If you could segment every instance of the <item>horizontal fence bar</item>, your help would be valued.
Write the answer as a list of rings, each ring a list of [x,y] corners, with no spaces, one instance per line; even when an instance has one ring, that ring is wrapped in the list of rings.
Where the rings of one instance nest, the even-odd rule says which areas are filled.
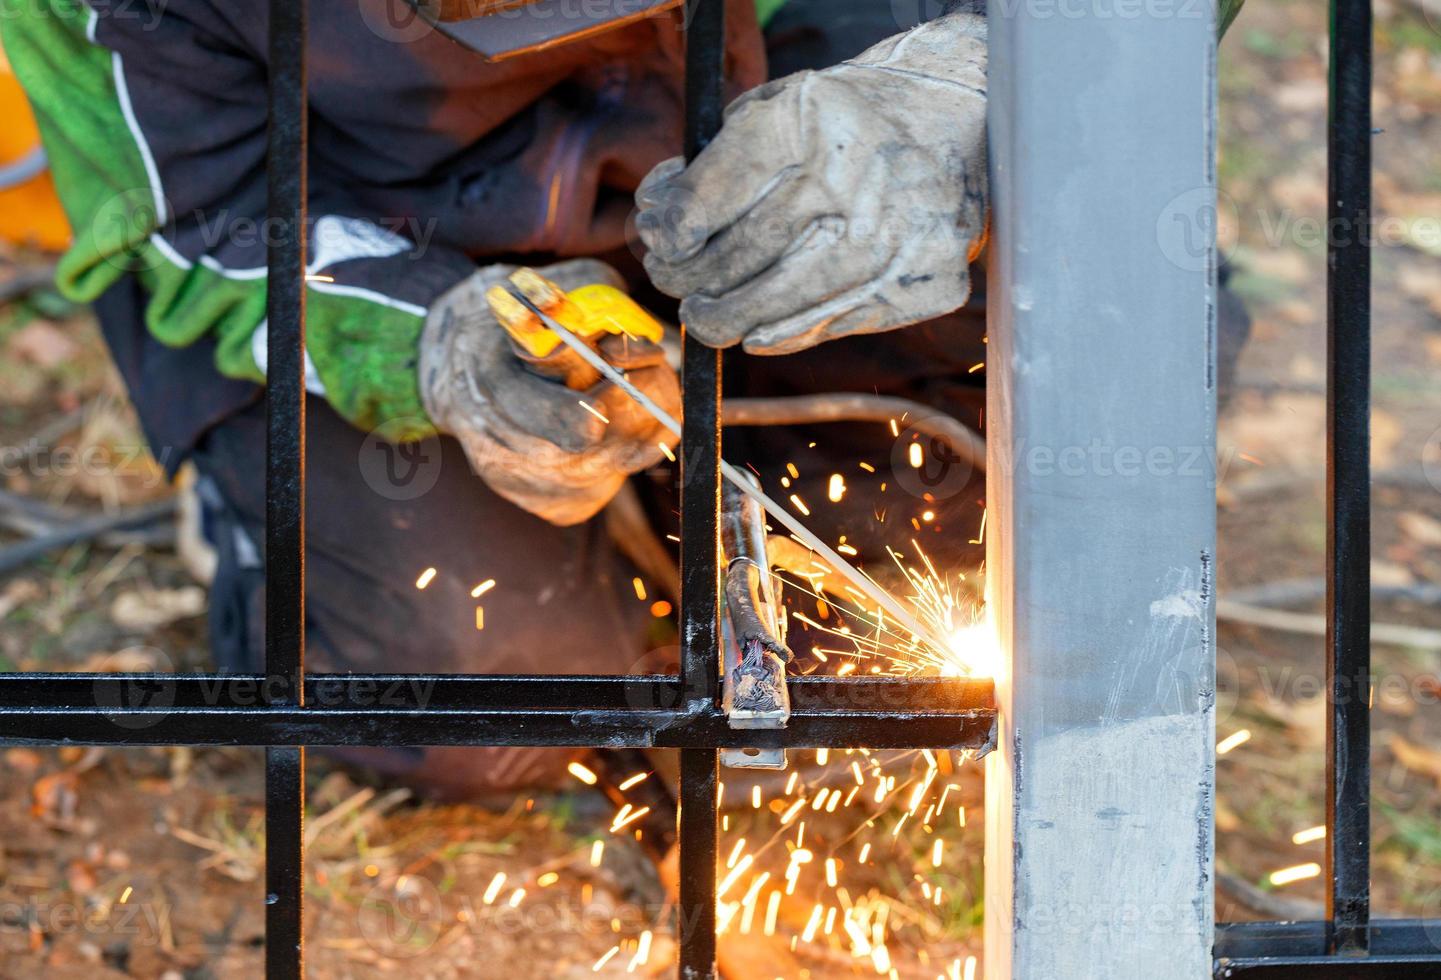
[[[359,746],[434,745],[782,749],[787,748],[968,749],[981,754],[994,747],[995,712],[990,710],[919,713],[876,711],[795,712],[786,729],[734,730],[719,711],[680,714],[668,711],[573,711],[561,709],[339,709],[320,711],[273,706],[253,709],[175,708],[0,710],[0,743],[16,745],[114,745]]]
[[[680,679],[664,675],[477,677],[446,675],[314,675],[307,677],[306,706],[266,703],[264,675],[205,676],[157,674],[49,675],[7,676],[0,685],[0,742],[15,744],[210,744],[240,746],[471,745],[764,748],[951,748],[986,752],[994,745],[995,719],[990,682],[965,679],[861,679],[805,678],[792,680],[793,715],[787,728],[772,730],[733,730],[717,707],[699,712],[684,709]]]
[[[558,709],[574,711],[663,710],[681,707],[682,681],[674,675],[470,675],[441,674],[308,674],[305,681],[305,712],[319,712],[340,708],[378,708],[464,711],[479,709]],[[132,707],[254,710],[264,703],[265,674],[68,673],[0,674],[0,713],[94,709],[121,710]],[[870,711],[933,713],[992,709],[994,705],[994,683],[987,678],[791,677],[787,686],[796,708],[813,713],[839,709]]]
[[[1330,921],[1225,923],[1218,925],[1213,976],[1222,980],[1414,980],[1441,975],[1441,920],[1392,919],[1370,921],[1368,931],[1369,955],[1326,955],[1331,933]]]
[[[1322,921],[1268,921],[1264,922],[1231,922],[1218,924],[1214,952],[1217,960],[1255,960],[1272,957],[1290,960],[1317,957],[1325,953],[1329,923]],[[1430,956],[1433,962],[1441,961],[1441,919],[1376,919],[1369,924],[1370,950],[1374,956]],[[1345,961],[1355,961],[1358,957],[1345,957]]]
[[[1354,980],[1421,980],[1441,976],[1441,961],[1434,956],[1361,956],[1325,956],[1288,958],[1266,957],[1218,962],[1213,976],[1219,980]]]

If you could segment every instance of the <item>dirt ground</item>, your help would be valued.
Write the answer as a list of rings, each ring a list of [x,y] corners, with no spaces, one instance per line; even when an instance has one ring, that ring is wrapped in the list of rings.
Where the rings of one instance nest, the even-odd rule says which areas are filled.
[[[402,970],[417,977],[662,975],[673,958],[673,926],[656,878],[637,845],[607,831],[616,811],[585,785],[496,807],[438,805],[315,760],[309,775],[308,969],[313,977],[368,977]],[[0,753],[0,976],[242,978],[259,975],[263,952],[263,790],[260,752],[234,749],[11,750]],[[1221,430],[1219,597],[1258,605],[1256,587],[1320,577],[1324,564],[1324,289],[1325,7],[1296,0],[1252,0],[1227,39],[1221,54],[1222,240],[1255,326]],[[1441,31],[1408,0],[1377,0],[1376,193],[1382,240],[1375,249],[1375,583],[1390,590],[1374,604],[1375,621],[1441,631],[1441,605],[1423,593],[1441,574],[1441,203]],[[1321,860],[1323,843],[1292,838],[1323,821],[1323,653],[1319,637],[1223,621],[1218,738],[1236,743],[1218,763],[1217,852],[1221,919],[1315,915],[1319,879],[1273,885],[1272,872]],[[5,492],[43,501],[61,517],[167,499],[172,492],[148,457],[89,315],[41,288],[0,307],[0,437]],[[7,670],[206,669],[202,593],[175,553],[173,531],[164,523],[143,533],[113,536],[59,550],[0,579],[0,668]],[[1426,632],[1376,646],[1373,803],[1375,904],[1380,915],[1441,915],[1441,642]],[[890,924],[892,965],[901,978],[946,976],[980,946],[980,782],[976,765],[955,759],[957,792],[971,819],[889,839],[853,808],[815,815],[808,830],[819,853],[849,853],[866,833],[877,848],[846,880],[855,900],[908,896]],[[801,946],[794,978],[877,975],[876,963],[849,959],[839,938]],[[731,781],[725,841],[767,833],[768,810],[749,806],[750,786]],[[46,261],[41,255],[0,254],[0,281]],[[820,770],[812,758],[805,778],[822,786],[844,759]],[[783,937],[805,931],[788,905],[778,930]],[[22,540],[11,500],[2,546]],[[1320,611],[1303,586],[1295,612]],[[780,848],[756,865],[783,871]],[[929,859],[938,838],[947,856],[939,867]],[[869,816],[889,828],[896,813]],[[890,764],[909,774],[915,759]]]

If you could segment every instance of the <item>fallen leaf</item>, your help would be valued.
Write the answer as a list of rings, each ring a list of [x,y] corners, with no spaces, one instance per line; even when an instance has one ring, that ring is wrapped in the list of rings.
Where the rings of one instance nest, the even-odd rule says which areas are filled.
[[[32,774],[39,769],[43,761],[39,753],[33,750],[24,748],[11,748],[5,752],[4,759],[7,765],[12,769],[25,774]]]
[[[77,859],[71,861],[66,870],[66,878],[69,888],[78,895],[85,896],[94,891],[98,883],[94,870],[85,862]]]
[[[80,346],[55,324],[38,319],[24,327],[11,336],[7,346],[11,355],[45,369],[50,369],[75,358],[79,354]]]
[[[1293,285],[1306,281],[1312,275],[1314,262],[1297,249],[1281,248],[1259,249],[1250,254],[1247,262],[1248,270],[1254,274]]]
[[[1371,465],[1373,469],[1389,469],[1394,465],[1396,449],[1404,435],[1403,427],[1396,417],[1390,413],[1373,407],[1371,415],[1370,435],[1371,443]]]
[[[1409,297],[1424,302],[1434,315],[1441,317],[1441,270],[1433,263],[1407,263],[1401,267],[1397,274],[1397,283],[1402,292]]]
[[[87,658],[75,669],[83,673],[128,673],[173,672],[173,667],[161,651],[137,646],[114,652],[104,652],[95,654]]]
[[[1235,412],[1227,421],[1226,439],[1242,451],[1264,460],[1268,467],[1304,471],[1317,465],[1317,460],[1324,458],[1325,444],[1325,399],[1310,395],[1284,393],[1267,398],[1243,412]]]
[[[205,611],[206,603],[205,591],[196,585],[171,590],[163,589],[125,592],[118,596],[111,605],[110,614],[113,621],[122,628],[143,631],[153,630],[181,619],[197,616]]]
[[[1431,748],[1410,742],[1398,735],[1392,734],[1388,744],[1389,750],[1399,763],[1409,771],[1431,778],[1441,787],[1441,753]]]
[[[1398,515],[1397,521],[1402,532],[1413,541],[1427,547],[1441,547],[1441,522],[1424,514],[1408,510]]]
[[[1261,710],[1284,725],[1297,746],[1301,748],[1318,748],[1325,745],[1326,701],[1324,696],[1316,696],[1295,700],[1288,700],[1282,697],[1268,695],[1263,689],[1258,699],[1252,699]]]
[[[1371,579],[1373,585],[1382,587],[1399,588],[1410,586],[1415,583],[1415,577],[1409,569],[1395,563],[1373,560],[1370,564]]]
[[[26,603],[40,598],[42,593],[38,585],[33,580],[21,578],[11,581],[0,592],[0,620],[4,619],[13,610]]]
[[[1325,78],[1310,78],[1282,84],[1273,89],[1274,104],[1280,109],[1287,112],[1301,113],[1314,112],[1325,108],[1328,101],[1328,86]]]
[[[32,801],[31,813],[35,817],[61,823],[68,823],[73,819],[78,802],[78,776],[72,771],[62,771],[44,776],[34,782],[31,789]]]
[[[1441,227],[1432,215],[1410,215],[1400,218],[1400,237],[1403,243],[1429,256],[1441,258]]]

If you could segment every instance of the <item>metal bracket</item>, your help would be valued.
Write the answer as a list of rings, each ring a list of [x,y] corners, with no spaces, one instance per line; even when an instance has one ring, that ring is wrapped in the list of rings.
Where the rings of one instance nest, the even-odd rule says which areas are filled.
[[[771,580],[764,513],[758,502],[728,485],[725,491],[722,530],[723,556],[729,559],[724,582],[725,614],[721,625],[723,657],[722,709],[732,729],[781,729],[788,723],[791,710],[785,668],[793,656],[784,643],[784,621]],[[785,769],[785,749],[746,748],[722,750],[721,763],[730,768]]]

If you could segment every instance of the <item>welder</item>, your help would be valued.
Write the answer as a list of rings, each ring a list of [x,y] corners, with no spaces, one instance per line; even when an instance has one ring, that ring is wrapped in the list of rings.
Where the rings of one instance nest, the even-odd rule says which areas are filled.
[[[728,0],[725,67],[730,106],[720,136],[688,167],[681,162],[684,14],[674,2],[591,4],[584,24],[540,24],[541,39],[514,47],[517,25],[547,4],[439,3],[439,26],[396,18],[395,0],[310,0],[308,280],[308,666],[311,670],[470,673],[638,671],[661,667],[652,612],[597,516],[629,480],[658,520],[669,518],[671,435],[605,382],[578,393],[530,364],[490,315],[484,292],[519,264],[537,267],[564,289],[597,283],[624,287],[706,343],[729,348],[727,397],[857,391],[906,395],[979,427],[984,314],[975,267],[986,236],[986,24],[971,2],[895,4],[865,0]],[[30,0],[3,18],[4,45],[32,103],[75,239],[58,267],[65,295],[92,303],[152,447],[171,467],[193,461],[218,568],[211,588],[210,643],[222,669],[262,670],[266,334],[266,6],[247,0],[175,0],[154,9],[110,0]],[[726,454],[805,499],[823,501],[831,473],[863,487],[815,513],[816,531],[880,562],[892,531],[876,519],[887,510],[906,532],[924,510],[928,548],[952,568],[978,565],[979,551],[962,552],[980,520],[980,482],[965,471],[914,486],[890,472],[896,438],[884,424],[733,430]],[[564,768],[552,752],[416,748],[364,753],[368,762],[451,795],[530,783]],[[680,385],[662,346],[636,338],[610,352],[648,395],[678,415]]]

